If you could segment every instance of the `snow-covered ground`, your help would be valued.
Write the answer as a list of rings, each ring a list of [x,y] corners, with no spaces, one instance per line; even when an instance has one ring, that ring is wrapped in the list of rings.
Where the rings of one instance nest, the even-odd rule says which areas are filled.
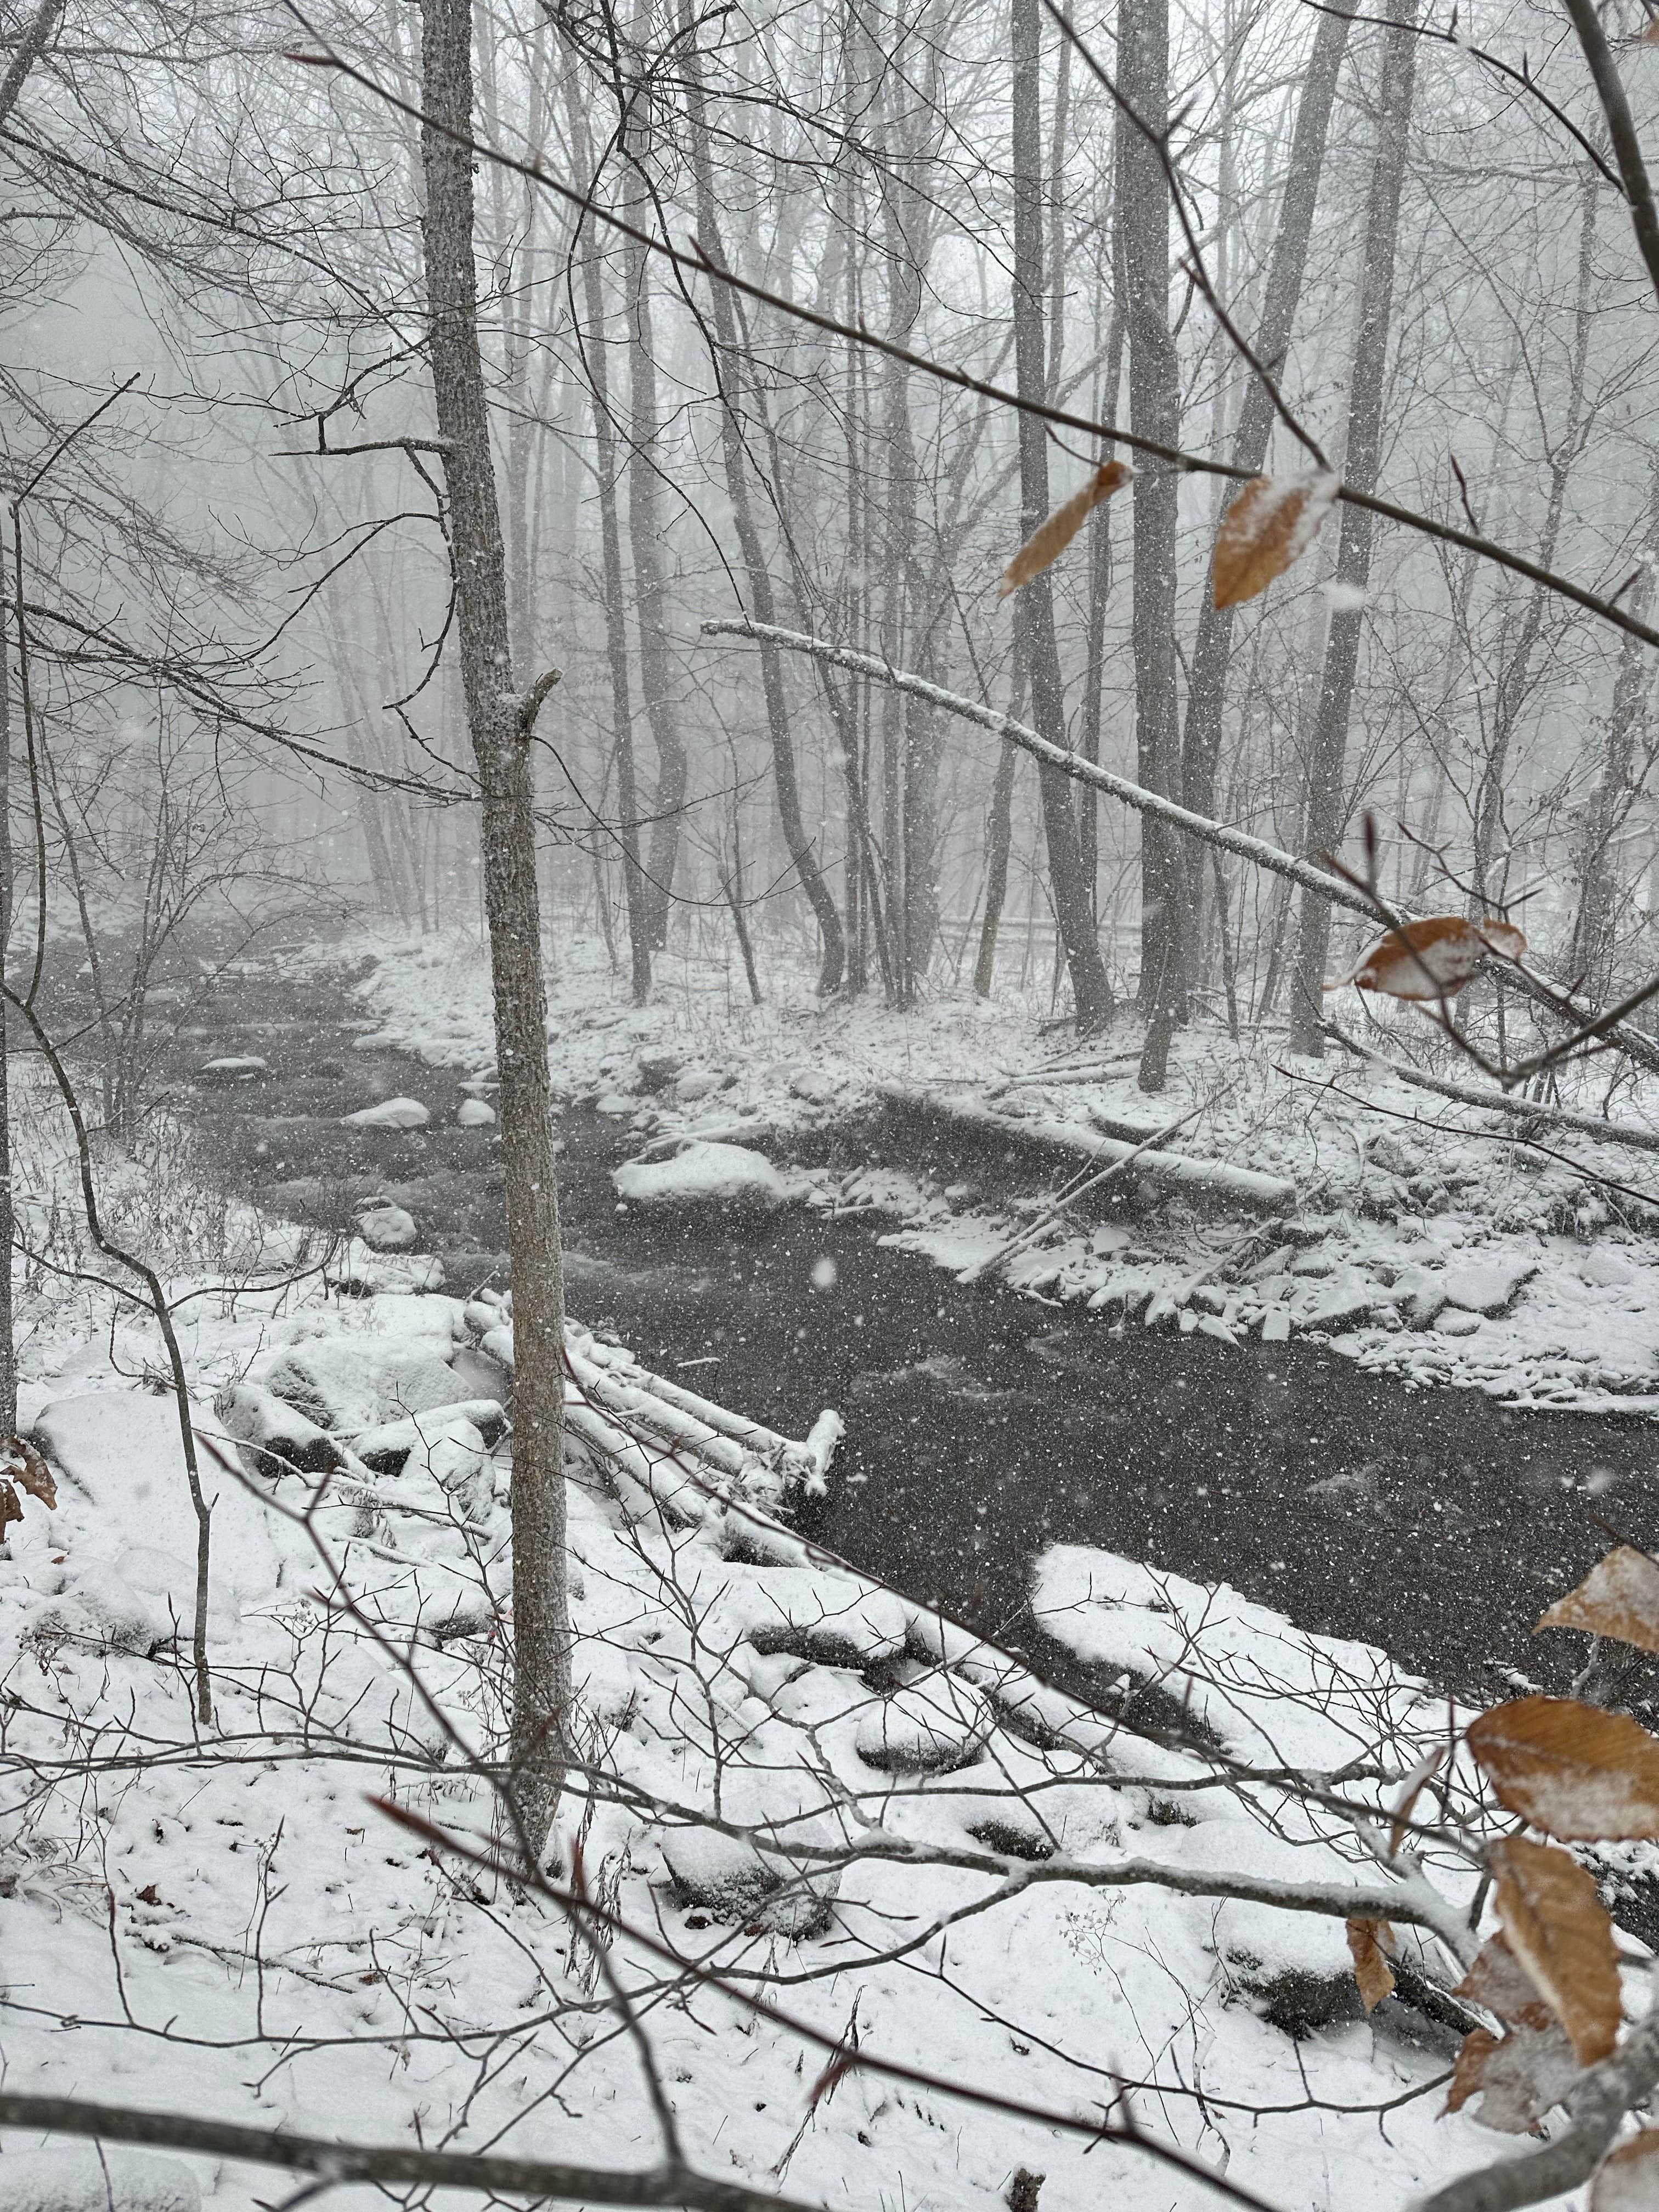
[[[620,1348],[574,1337],[570,1530],[583,1783],[565,1800],[562,1848],[580,1844],[590,1894],[628,1925],[601,1960],[554,1902],[432,1849],[380,1802],[485,1844],[502,1826],[484,1769],[501,1748],[510,1555],[496,1403],[507,1389],[511,1319],[499,1306],[394,1289],[343,1299],[319,1278],[249,1287],[256,1260],[301,1255],[242,1209],[222,1267],[170,1253],[214,1516],[208,1636],[214,1723],[195,1723],[188,1645],[197,1534],[155,1324],[88,1280],[29,1291],[22,1417],[58,1469],[56,1510],[30,1498],[0,1549],[0,2051],[8,2089],[66,2093],[343,2136],[647,2167],[661,2144],[617,1989],[629,1994],[693,2165],[808,2201],[935,2207],[1001,2203],[1017,2168],[1044,2173],[1043,2212],[1124,2197],[1188,2207],[1215,2201],[1203,2182],[1091,2132],[1127,2082],[1138,2124],[1283,2206],[1389,2207],[1504,2147],[1466,2113],[1437,2121],[1448,2045],[1397,2001],[1359,2014],[1340,1921],[1200,1893],[1221,1873],[1261,1882],[1374,1881],[1350,1827],[1267,1783],[1229,1789],[1215,1758],[1089,1717],[939,1617],[810,1553],[757,1512],[800,1480],[835,1480],[830,1422],[798,1450],[707,1427],[684,1400],[670,1451],[660,1399]],[[1374,1650],[1311,1638],[1261,1608],[1103,1553],[1068,1549],[1041,1563],[1036,1598],[1051,1632],[1203,1729],[1223,1758],[1276,1770],[1284,1761],[1397,1784],[1448,1718]],[[125,2154],[109,2168],[121,2206],[254,2205],[287,2190],[251,2166]],[[11,2133],[0,2151],[0,2207],[105,2205],[104,2167]],[[31,1139],[35,1207],[69,1249],[64,1157],[50,1129]],[[928,2077],[897,2079],[864,2064],[813,2094],[838,2039]],[[164,1215],[220,1220],[178,1161]],[[777,1017],[766,1103],[788,1096],[788,1022]],[[1068,2130],[969,2100],[974,2092],[1073,2118]],[[1195,1895],[1109,1875],[1129,1862],[1165,1869]],[[136,1227],[155,1182],[111,1171]],[[311,1476],[279,1470],[310,1447]]]
[[[873,1109],[891,1085],[927,1088],[1036,1131],[1135,1137],[1202,1107],[1174,1149],[1293,1183],[1295,1203],[1281,1214],[1215,1218],[1188,1194],[1092,1225],[1059,1219],[1008,1261],[1007,1280],[1036,1297],[1086,1304],[1127,1324],[1203,1331],[1224,1340],[1315,1335],[1366,1367],[1420,1384],[1462,1383],[1521,1406],[1649,1413],[1659,1409],[1659,1183],[1647,1156],[1561,1129],[1536,1129],[1529,1145],[1501,1117],[1437,1097],[1339,1055],[1317,1064],[1289,1057],[1274,1034],[1237,1046],[1212,1028],[1180,1037],[1167,1092],[1151,1101],[1136,1090],[1133,1041],[1067,1052],[1064,1036],[1039,1031],[1045,1009],[1012,992],[988,1003],[960,991],[901,1017],[871,994],[856,1003],[816,1004],[805,973],[769,975],[776,996],[758,1009],[734,997],[725,969],[664,957],[651,1004],[634,1010],[597,944],[563,947],[549,1009],[555,1080],[568,1098],[592,1100],[647,1138],[746,1143],[781,1160],[811,1132]],[[360,988],[370,1046],[394,1047],[444,1066],[487,1072],[494,1058],[486,969],[477,941],[457,935],[436,939],[361,939],[321,957],[376,962]],[[875,1166],[793,1177],[794,1196],[827,1208],[872,1206],[896,1218],[891,1240],[956,1271],[981,1268],[1028,1219],[1030,1202],[1001,1204],[980,1169],[936,1180]],[[1659,1130],[1659,1085],[1623,1086],[1615,1118]],[[1595,1114],[1607,1083],[1604,1062],[1563,1079],[1563,1102]],[[1382,1041],[1396,1054],[1422,1048],[1422,1017],[1406,1009]],[[1480,1083],[1464,1062],[1448,1060],[1448,1073]]]

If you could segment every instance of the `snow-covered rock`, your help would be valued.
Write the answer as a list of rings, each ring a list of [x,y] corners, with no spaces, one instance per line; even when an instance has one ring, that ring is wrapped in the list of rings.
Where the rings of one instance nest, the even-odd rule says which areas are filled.
[[[33,1615],[29,1631],[34,1638],[62,1636],[99,1650],[118,1651],[144,1658],[173,1639],[175,1627],[167,1613],[153,1598],[135,1589],[111,1562],[95,1562],[72,1576],[63,1592]]]
[[[198,1069],[198,1079],[212,1085],[225,1086],[251,1081],[268,1072],[268,1063],[264,1058],[255,1055],[219,1057],[204,1064]]]
[[[1441,1279],[1446,1303],[1479,1315],[1498,1316],[1510,1306],[1521,1288],[1537,1273],[1538,1261],[1507,1256],[1492,1262],[1463,1264],[1448,1267]]]
[[[715,1204],[769,1212],[783,1202],[787,1191],[775,1167],[763,1154],[747,1147],[726,1143],[699,1140],[689,1143],[671,1159],[647,1164],[630,1160],[614,1171],[612,1181],[620,1198],[630,1205],[662,1209]]]
[[[819,1105],[825,1103],[835,1097],[842,1086],[841,1079],[818,1070],[802,1070],[792,1077],[788,1086],[792,1095],[807,1103]]]
[[[678,1077],[673,1086],[675,1100],[681,1104],[696,1103],[708,1097],[721,1086],[721,1078],[715,1072],[704,1068],[688,1068]]]
[[[453,1368],[427,1343],[389,1342],[344,1335],[312,1339],[282,1352],[264,1372],[264,1387],[320,1426],[346,1437],[397,1417],[453,1405],[461,1395]]]
[[[368,1206],[357,1216],[357,1231],[372,1249],[380,1252],[408,1250],[413,1247],[417,1233],[415,1218],[404,1208],[390,1202]]]
[[[456,1118],[459,1126],[464,1128],[476,1128],[493,1126],[497,1119],[495,1110],[485,1100],[475,1096],[463,1098],[458,1109]]]
[[[662,1092],[674,1081],[684,1066],[681,1055],[671,1051],[658,1051],[641,1053],[637,1062],[637,1080],[641,1090],[649,1094]]]
[[[437,1439],[449,1422],[466,1423],[478,1437],[481,1448],[493,1445],[504,1431],[507,1419],[501,1404],[494,1399],[467,1399],[414,1416],[384,1423],[360,1432],[353,1439],[353,1455],[373,1471],[395,1473],[422,1449],[424,1441]]]
[[[0,2160],[0,2212],[200,2212],[201,2191],[195,2175],[178,2160],[116,2145],[95,2146],[88,2141],[55,2149],[9,2150]]]
[[[985,1698],[969,1685],[946,1674],[931,1674],[866,1708],[857,1723],[854,1742],[858,1754],[867,1765],[896,1773],[947,1772],[969,1764],[977,1755],[991,1729],[992,1715]]]
[[[332,1437],[305,1413],[270,1390],[247,1382],[236,1382],[217,1394],[213,1410],[226,1434],[236,1442],[243,1464],[254,1474],[271,1480],[293,1472],[313,1477],[329,1473],[342,1464],[344,1455]]]
[[[824,1923],[839,1884],[839,1874],[816,1875],[779,1864],[744,1842],[706,1829],[671,1829],[659,1838],[678,1900],[684,1905],[700,1908],[721,1919],[799,1938],[811,1934]]]
[[[429,1110],[417,1100],[398,1096],[343,1117],[345,1125],[351,1127],[404,1131],[423,1129],[428,1126],[430,1119]]]

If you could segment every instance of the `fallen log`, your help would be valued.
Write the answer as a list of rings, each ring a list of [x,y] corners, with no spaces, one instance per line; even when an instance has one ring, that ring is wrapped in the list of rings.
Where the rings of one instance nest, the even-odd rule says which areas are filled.
[[[1370,1066],[1409,1085],[1482,1110],[1497,1113],[1516,1120],[1582,1133],[1601,1142],[1648,1152],[1659,1152],[1659,1133],[1569,1109],[1525,1099],[1492,1088],[1465,1085],[1393,1061],[1368,1049],[1332,1024],[1325,1026],[1332,1038]]]
[[[1269,1212],[1291,1211],[1297,1201],[1296,1186],[1289,1180],[1214,1159],[1188,1158],[1105,1135],[1085,1125],[1055,1121],[1033,1121],[1000,1114],[976,1097],[890,1083],[876,1086],[884,1105],[893,1113],[940,1123],[981,1139],[994,1138],[1075,1168],[1090,1162],[1103,1167],[1133,1161],[1129,1177],[1225,1207]]]

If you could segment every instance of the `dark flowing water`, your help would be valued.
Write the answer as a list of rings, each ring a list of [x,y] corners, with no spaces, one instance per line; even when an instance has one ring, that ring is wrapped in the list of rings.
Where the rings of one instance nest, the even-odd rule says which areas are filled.
[[[788,1434],[803,1435],[822,1406],[837,1406],[849,1429],[825,1498],[805,1502],[800,1526],[866,1570],[1051,1659],[1026,1609],[1030,1562],[1055,1540],[1099,1546],[1203,1581],[1225,1581],[1311,1630],[1370,1640],[1444,1687],[1490,1698],[1509,1668],[1559,1689],[1583,1656],[1581,1638],[1531,1635],[1535,1617],[1609,1545],[1596,1513],[1635,1542],[1659,1547],[1659,1496],[1651,1476],[1659,1431],[1644,1420],[1509,1411],[1474,1391],[1413,1391],[1311,1345],[1226,1346],[1212,1339],[1127,1332],[997,1290],[967,1291],[922,1260],[881,1248],[878,1224],[786,1209],[754,1232],[734,1236],[720,1210],[684,1224],[617,1210],[609,1170],[638,1143],[623,1125],[572,1109],[561,1168],[572,1312],[621,1336],[648,1364]],[[355,1194],[378,1188],[409,1207],[456,1291],[505,1279],[498,1155],[489,1133],[456,1128],[457,1078],[394,1054],[355,1051],[349,994],[256,979],[226,989],[205,1031],[185,1044],[180,1072],[218,1054],[261,1053],[271,1073],[250,1089],[188,1091],[184,1102],[228,1184],[293,1217],[337,1226]],[[341,1115],[397,1092],[420,1097],[434,1114],[430,1131],[411,1135],[342,1129]],[[834,1286],[813,1287],[823,1258],[835,1261]]]

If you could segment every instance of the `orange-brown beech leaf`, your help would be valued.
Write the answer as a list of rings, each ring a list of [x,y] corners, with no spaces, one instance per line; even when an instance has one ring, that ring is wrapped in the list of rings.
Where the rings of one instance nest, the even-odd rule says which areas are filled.
[[[1476,925],[1477,930],[1491,951],[1505,958],[1518,961],[1526,951],[1528,944],[1524,933],[1516,926],[1499,918],[1487,916]]]
[[[1613,1929],[1590,1874],[1567,1853],[1553,1846],[1512,1837],[1492,1846],[1488,1860],[1496,1876],[1496,1905],[1510,1948],[1565,2031],[1579,2066],[1588,2066],[1607,2056],[1615,2043],[1622,2012]]]
[[[1050,514],[1012,560],[1000,581],[998,599],[1006,598],[1051,565],[1077,534],[1095,507],[1132,480],[1133,471],[1124,463],[1113,460],[1097,468],[1083,489]]]
[[[23,1515],[21,1503],[15,1490],[9,1482],[0,1481],[0,1540],[3,1540],[4,1532],[8,1525],[13,1522],[21,1522]]]
[[[1547,1610],[1539,1620],[1535,1629],[1570,1628],[1607,1638],[1659,1654],[1659,1563],[1631,1546],[1620,1546],[1605,1556],[1578,1586]]]
[[[0,1445],[0,1464],[9,1463],[7,1471],[15,1475],[22,1491],[53,1510],[57,1504],[56,1483],[47,1463],[36,1448],[20,1437],[13,1436]]]
[[[1333,988],[1352,986],[1409,1001],[1436,1001],[1455,995],[1474,975],[1490,950],[1481,934],[1467,917],[1450,915],[1425,918],[1389,931],[1368,950],[1353,972]]]
[[[1452,2081],[1441,2117],[1459,2111],[1480,2089],[1486,2066],[1498,2045],[1499,2039],[1484,2027],[1475,2027],[1466,2035],[1456,2057]]]
[[[1659,45],[1659,18],[1649,23],[1638,43],[1646,46]]]
[[[1295,563],[1312,543],[1336,496],[1340,479],[1326,471],[1312,470],[1279,476],[1259,476],[1249,480],[1223,515],[1212,556],[1212,597],[1218,610],[1239,605],[1255,597]]]
[[[1491,1709],[1472,1723],[1467,1732],[1468,1745],[1504,1806],[1547,1833],[1562,1840],[1630,1840],[1659,1838],[1659,1741],[1630,1718],[1576,1700],[1533,1696]]]
[[[1647,2129],[1616,2146],[1603,2160],[1594,2179],[1589,2198],[1589,2212],[1659,2212],[1659,2130]]]
[[[1346,1934],[1360,1996],[1368,2015],[1395,1988],[1395,1978],[1387,1960],[1384,1947],[1393,1951],[1397,1942],[1389,1923],[1352,1917],[1346,1922]]]
[[[1455,1994],[1482,2007],[1511,2027],[1522,2026],[1540,2031],[1548,2028],[1553,2017],[1549,2008],[1501,1934],[1487,1941]]]

